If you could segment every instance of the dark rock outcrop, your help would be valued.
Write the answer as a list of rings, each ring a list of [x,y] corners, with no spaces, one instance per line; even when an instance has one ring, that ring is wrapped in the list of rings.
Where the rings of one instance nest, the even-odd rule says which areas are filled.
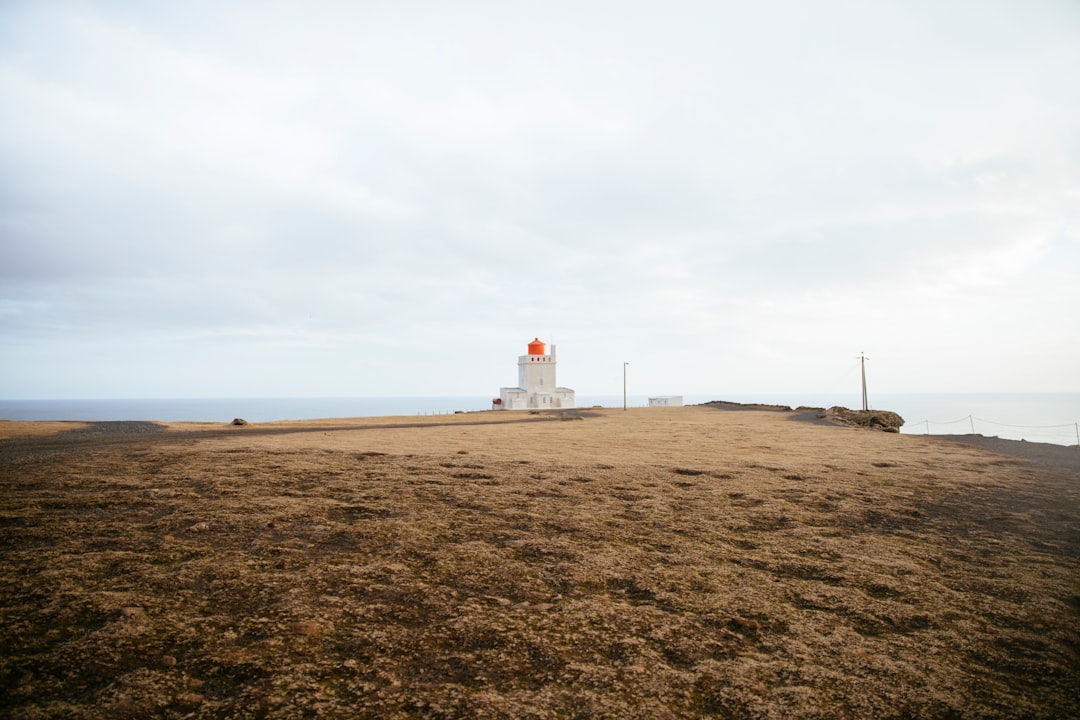
[[[838,406],[833,406],[817,417],[839,424],[857,427],[864,427],[881,430],[887,432],[898,433],[905,420],[895,412],[880,410],[864,410],[856,411]]]

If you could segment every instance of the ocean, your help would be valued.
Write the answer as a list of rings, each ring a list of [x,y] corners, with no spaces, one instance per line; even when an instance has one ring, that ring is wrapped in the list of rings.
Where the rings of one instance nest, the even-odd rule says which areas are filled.
[[[276,398],[0,400],[0,420],[134,420],[227,422],[239,417],[251,422],[329,418],[432,415],[487,410],[492,406],[490,396],[450,396],[442,397]],[[992,393],[988,394],[884,394],[870,397],[870,407],[897,412],[906,420],[902,434],[978,434],[1009,439],[1070,445],[1080,444],[1080,393]],[[859,394],[756,394],[715,393],[706,395],[684,395],[684,404],[698,404],[713,400],[813,407],[843,406],[856,409],[862,405]],[[622,395],[577,395],[577,407],[623,407]],[[647,407],[648,396],[628,395],[628,407]]]

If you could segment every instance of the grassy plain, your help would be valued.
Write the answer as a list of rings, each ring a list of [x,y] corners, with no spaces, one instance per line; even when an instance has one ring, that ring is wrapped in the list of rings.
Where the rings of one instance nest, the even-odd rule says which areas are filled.
[[[0,588],[0,711],[12,718],[830,718],[1080,718],[1080,474],[942,440],[796,422],[789,413],[687,408],[583,411],[578,419],[510,412],[415,418],[376,418],[231,427],[177,423],[160,432],[37,434],[0,423]]]

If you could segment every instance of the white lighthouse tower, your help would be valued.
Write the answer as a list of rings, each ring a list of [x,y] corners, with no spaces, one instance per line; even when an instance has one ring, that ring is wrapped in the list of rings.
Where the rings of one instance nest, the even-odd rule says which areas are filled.
[[[551,346],[551,354],[546,354],[545,344],[537,338],[528,344],[528,353],[518,357],[518,387],[500,389],[500,397],[493,402],[493,409],[550,409],[574,407],[574,390],[566,388],[558,387],[556,383],[556,364],[555,347]]]

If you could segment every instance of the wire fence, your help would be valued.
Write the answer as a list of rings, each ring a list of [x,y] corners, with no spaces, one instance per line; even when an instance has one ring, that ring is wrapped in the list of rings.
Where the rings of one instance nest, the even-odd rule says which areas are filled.
[[[915,434],[915,429],[921,427],[924,435],[939,434],[964,434],[955,430],[944,432],[931,432],[931,426],[960,426],[959,430],[969,430],[971,434],[982,434],[975,429],[984,430],[986,425],[991,430],[1003,429],[1014,435],[1031,435],[1041,440],[1047,440],[1061,444],[1069,444],[1075,436],[1076,445],[1080,446],[1080,422],[1051,425],[1022,425],[1002,423],[969,415],[952,421],[940,421],[922,420],[915,423],[908,423],[908,433]],[[1035,431],[1026,433],[1022,431]]]

